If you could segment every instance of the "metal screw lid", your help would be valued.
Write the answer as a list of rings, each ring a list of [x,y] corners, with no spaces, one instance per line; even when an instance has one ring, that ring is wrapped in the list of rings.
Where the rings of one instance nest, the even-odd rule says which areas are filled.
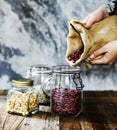
[[[22,87],[31,87],[33,84],[33,80],[25,78],[20,78],[12,80],[12,84],[13,86]]]

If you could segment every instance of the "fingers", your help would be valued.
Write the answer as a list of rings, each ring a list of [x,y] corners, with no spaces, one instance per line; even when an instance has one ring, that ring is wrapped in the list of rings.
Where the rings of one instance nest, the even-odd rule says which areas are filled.
[[[95,60],[95,59],[90,62],[93,64],[107,64],[108,63],[107,59],[108,60],[104,55],[103,57]]]
[[[92,60],[91,63],[94,64],[102,64],[107,65],[105,64],[111,65],[117,63],[117,59],[111,59],[111,57],[108,57],[106,54],[101,57],[102,58]]]
[[[109,61],[106,60],[109,59],[105,57],[106,51],[105,47],[103,47],[99,49],[94,52],[90,57],[92,59],[91,62],[93,64],[105,64]]]
[[[99,56],[104,54],[105,52],[106,54],[106,48],[104,46],[94,52],[92,53],[94,54],[91,54],[90,58],[93,59]]]
[[[113,57],[113,54],[111,54],[107,51],[108,52],[104,51],[102,50],[104,49],[100,49],[96,51],[89,57],[92,59],[91,62],[93,64],[106,64],[111,65],[117,63],[117,59],[114,55]],[[100,50],[101,50],[101,51],[100,52]]]
[[[90,14],[90,15],[86,17],[83,21],[83,23],[87,23],[84,25],[88,28],[90,28],[93,24],[94,23],[96,22],[96,17],[92,14]]]
[[[105,6],[102,6],[100,7],[86,17],[83,21],[83,23],[86,23],[86,27],[89,28],[96,22],[97,22],[109,16],[108,12]]]

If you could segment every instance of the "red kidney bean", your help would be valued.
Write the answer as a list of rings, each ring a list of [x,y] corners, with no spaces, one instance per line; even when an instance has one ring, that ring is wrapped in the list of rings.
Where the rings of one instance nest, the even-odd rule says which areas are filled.
[[[71,55],[67,58],[74,63],[79,59],[80,59],[81,56],[83,52],[83,49],[80,49],[80,50],[71,54]]]
[[[75,90],[64,88],[56,88],[52,90],[51,104],[52,112],[59,115],[68,116],[74,116],[78,114],[81,110],[81,102],[82,104],[81,97],[81,90]]]

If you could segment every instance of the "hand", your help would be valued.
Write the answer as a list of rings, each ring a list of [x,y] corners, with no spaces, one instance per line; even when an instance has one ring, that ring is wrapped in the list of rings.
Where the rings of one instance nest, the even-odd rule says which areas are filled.
[[[90,57],[92,59],[91,62],[93,64],[107,64],[111,65],[116,63],[117,61],[117,40],[115,41],[110,42],[99,49],[94,52]],[[99,58],[96,57],[100,57],[101,58]],[[96,59],[94,58],[98,58],[97,59]]]
[[[93,25],[93,23],[97,22],[109,16],[109,14],[105,6],[102,6],[100,7],[86,17],[83,21],[83,23],[86,23],[86,27],[89,28]]]

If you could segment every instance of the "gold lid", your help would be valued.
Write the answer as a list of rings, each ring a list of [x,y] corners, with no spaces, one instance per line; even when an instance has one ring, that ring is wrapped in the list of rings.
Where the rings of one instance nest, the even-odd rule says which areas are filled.
[[[20,79],[16,79],[12,80],[12,84],[13,86],[22,87],[31,87],[33,84],[33,80],[25,78],[18,78]]]

